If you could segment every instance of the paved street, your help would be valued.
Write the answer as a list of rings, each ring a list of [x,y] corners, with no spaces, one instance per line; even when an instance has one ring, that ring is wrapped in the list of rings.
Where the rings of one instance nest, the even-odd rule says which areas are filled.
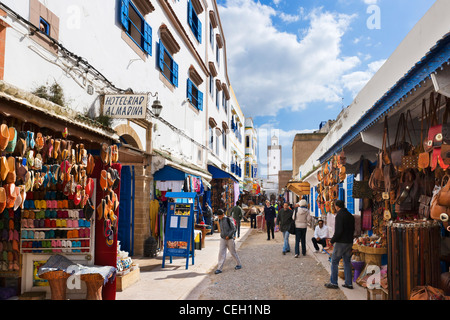
[[[275,240],[266,241],[266,234],[255,229],[251,230],[244,224],[241,238],[237,240],[238,253],[242,261],[243,266],[242,270],[234,270],[234,260],[228,255],[222,274],[215,276],[214,271],[217,265],[218,245],[218,233],[206,237],[205,248],[196,251],[195,262],[194,266],[189,260],[189,269],[185,270],[185,259],[175,259],[171,265],[167,260],[165,269],[161,268],[161,256],[151,259],[147,258],[133,259],[141,268],[140,281],[121,292],[117,292],[117,300],[228,300],[232,299],[249,300],[365,300],[365,290],[355,284],[355,289],[351,290],[343,288],[339,290],[325,289],[323,284],[329,280],[329,264],[327,255],[320,253],[312,253],[313,248],[309,240],[307,253],[306,257],[294,258],[294,237],[290,236],[291,252],[283,256],[281,252],[282,244],[281,233],[275,233]],[[311,239],[312,231],[308,229],[307,239]],[[343,283],[341,279],[339,284]]]

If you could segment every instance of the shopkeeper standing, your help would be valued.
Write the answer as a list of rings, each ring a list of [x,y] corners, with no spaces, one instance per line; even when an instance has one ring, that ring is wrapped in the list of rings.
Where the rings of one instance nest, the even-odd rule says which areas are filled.
[[[352,272],[351,259],[355,221],[353,216],[345,207],[343,200],[336,200],[335,206],[337,211],[335,221],[335,232],[330,241],[334,246],[331,261],[331,271],[330,282],[325,284],[325,287],[335,289],[339,288],[338,285],[338,266],[341,259],[343,259],[344,266],[345,284],[342,286],[349,289],[353,289],[352,282]]]

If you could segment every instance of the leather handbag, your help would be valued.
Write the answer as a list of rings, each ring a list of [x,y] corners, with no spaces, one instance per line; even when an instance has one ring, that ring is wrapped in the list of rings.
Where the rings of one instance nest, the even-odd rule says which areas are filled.
[[[419,188],[419,182],[416,176],[414,169],[408,169],[403,172],[401,177],[400,184],[398,192],[398,196],[395,202],[397,206],[396,207],[396,211],[400,213],[411,212],[417,211],[419,202],[418,201],[420,197]]]
[[[385,190],[384,177],[382,165],[383,161],[383,157],[382,152],[379,152],[378,157],[378,161],[377,165],[371,175],[369,179],[368,184],[371,189],[376,192],[382,192]]]
[[[438,200],[438,204],[441,206],[450,207],[450,177],[447,173],[442,179],[441,184],[441,188],[437,196]],[[446,177],[448,178],[447,183],[446,181],[445,187],[443,184]]]
[[[448,214],[449,212],[448,208],[444,206],[439,205],[438,201],[439,199],[439,192],[435,194],[434,194],[431,201],[430,206],[430,218],[434,220],[440,220],[441,214],[444,213]]]
[[[441,289],[437,288],[427,285],[423,286],[419,286],[412,289],[410,296],[410,300],[449,300],[449,297],[444,296],[444,291]]]

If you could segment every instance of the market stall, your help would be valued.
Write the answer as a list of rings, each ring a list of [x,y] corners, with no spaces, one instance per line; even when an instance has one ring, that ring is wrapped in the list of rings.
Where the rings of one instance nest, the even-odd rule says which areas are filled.
[[[1,165],[0,198],[0,225],[2,233],[1,248],[0,289],[13,287],[17,296],[44,291],[47,298],[53,297],[49,280],[39,276],[39,270],[52,256],[61,255],[84,266],[97,265],[116,267],[117,256],[115,250],[119,199],[120,167],[113,131],[51,103],[28,94],[24,99],[16,98],[21,95],[19,89],[15,97],[0,92],[0,132],[0,161]],[[68,290],[67,299],[85,299],[87,287],[83,281],[81,286]],[[109,290],[105,290],[108,297],[114,299],[115,291],[111,294]],[[101,241],[109,250],[101,249]],[[60,281],[64,282],[65,275],[60,275]]]
[[[359,276],[355,279],[356,283],[368,289],[368,295],[375,288],[391,300],[410,299],[411,293],[418,287],[427,286],[440,287],[440,274],[449,270],[448,263],[441,253],[441,244],[449,235],[448,219],[450,203],[450,176],[448,172],[450,165],[450,136],[447,121],[450,110],[450,99],[430,90],[414,109],[402,109],[391,115],[386,115],[365,135],[375,137],[374,132],[378,132],[382,142],[375,158],[366,154],[357,154],[356,147],[347,149],[353,158],[361,157],[359,161],[346,165],[344,153],[336,154],[323,164],[317,175],[319,181],[317,203],[323,214],[335,213],[333,201],[341,197],[346,198],[340,192],[346,176],[346,169],[355,176],[351,184],[353,198],[358,200],[362,235],[355,238],[353,266],[358,268]],[[365,264],[357,263],[356,258]]]

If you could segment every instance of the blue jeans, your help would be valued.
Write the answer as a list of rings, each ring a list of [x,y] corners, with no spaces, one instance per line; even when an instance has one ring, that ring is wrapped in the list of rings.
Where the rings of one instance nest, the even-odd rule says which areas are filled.
[[[341,259],[343,259],[344,266],[345,284],[349,286],[352,285],[352,268],[351,263],[352,247],[353,243],[334,243],[333,252],[331,258],[331,270],[330,283],[337,285],[338,283],[338,266]]]
[[[306,255],[306,235],[307,229],[305,228],[295,228],[295,254],[298,255],[300,254],[299,245],[299,244],[301,240],[302,254],[302,255]]]
[[[288,231],[284,231],[283,234],[284,241],[283,248],[283,252],[291,251],[290,250],[289,239],[289,235],[290,235]]]

